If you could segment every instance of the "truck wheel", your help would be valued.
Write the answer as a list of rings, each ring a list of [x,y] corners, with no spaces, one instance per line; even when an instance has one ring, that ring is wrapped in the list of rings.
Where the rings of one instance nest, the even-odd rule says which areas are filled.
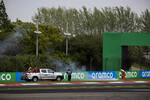
[[[60,81],[62,80],[61,77],[56,77],[58,78],[55,80]]]
[[[35,82],[39,81],[38,80],[38,78],[37,77],[33,77],[32,81]]]

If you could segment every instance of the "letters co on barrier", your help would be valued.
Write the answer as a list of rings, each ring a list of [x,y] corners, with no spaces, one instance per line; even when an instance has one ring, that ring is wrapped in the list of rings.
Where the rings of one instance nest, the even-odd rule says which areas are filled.
[[[14,72],[0,72],[0,79],[1,83],[3,81],[16,81],[16,73]]]

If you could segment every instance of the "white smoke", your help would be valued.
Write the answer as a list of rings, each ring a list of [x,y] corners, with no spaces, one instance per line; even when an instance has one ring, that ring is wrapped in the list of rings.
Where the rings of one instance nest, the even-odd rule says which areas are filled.
[[[5,40],[1,41],[0,42],[0,55],[4,54],[6,50],[7,51],[8,49],[12,50],[10,49],[15,49],[17,45],[17,39],[23,35],[18,31],[16,31],[16,32],[9,35]]]
[[[80,66],[78,63],[70,61],[71,60],[66,61],[68,62],[66,63],[61,60],[57,60],[52,58],[48,58],[47,61],[48,62],[52,62],[52,65],[56,66],[56,71],[59,71],[64,72],[68,70],[69,69],[70,69],[75,72],[84,71],[86,71],[86,66]],[[16,32],[9,35],[5,40],[1,41],[0,42],[0,55],[3,55],[8,49],[11,50],[16,50],[18,39],[22,37],[22,32],[20,30],[16,30]]]
[[[56,71],[66,72],[69,68],[70,69],[75,72],[84,71],[86,71],[86,66],[81,66],[77,63],[73,62],[69,60],[68,59],[67,63],[62,62],[64,61],[59,60],[55,60],[54,62],[53,60],[53,63],[56,67]]]

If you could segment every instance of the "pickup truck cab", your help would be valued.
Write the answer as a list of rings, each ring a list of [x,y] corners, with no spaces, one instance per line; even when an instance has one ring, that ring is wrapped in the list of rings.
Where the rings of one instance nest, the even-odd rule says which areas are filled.
[[[42,68],[43,69],[38,69],[38,71],[36,72],[26,72],[21,75],[21,78],[22,80],[33,81],[35,82],[39,80],[55,80],[59,81],[63,80],[64,77],[62,73],[58,72],[54,72],[54,71],[50,69]]]

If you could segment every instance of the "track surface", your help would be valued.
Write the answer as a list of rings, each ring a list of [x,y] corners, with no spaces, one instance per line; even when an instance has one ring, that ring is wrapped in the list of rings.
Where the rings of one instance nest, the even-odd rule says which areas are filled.
[[[141,83],[139,82],[135,83],[131,82],[128,82],[124,83],[117,83],[109,84],[111,83],[101,84],[96,84],[92,83],[88,84],[70,84],[44,85],[32,85],[14,86],[10,85],[6,86],[1,86],[0,89],[0,100],[149,100],[150,96],[150,84],[149,82],[145,83]],[[142,86],[146,86],[148,88],[141,88],[141,85]],[[59,89],[48,89],[51,88],[55,88],[57,87]],[[23,90],[23,88],[26,88],[30,90]],[[61,88],[63,87],[68,87],[65,89]],[[42,88],[43,89],[38,89],[38,88]],[[83,88],[81,87],[85,87],[86,88]],[[71,88],[74,87],[76,88]],[[19,89],[21,90],[16,90]],[[140,88],[138,88],[139,86]],[[131,88],[128,88],[129,87]],[[33,89],[30,89],[31,88]]]
[[[105,89],[67,89],[63,90],[62,89],[52,90],[34,90],[26,91],[28,90],[15,91],[11,91],[7,93],[0,93],[0,100],[148,100],[150,97],[150,89],[131,89],[125,88],[127,89],[117,88],[109,88]]]

